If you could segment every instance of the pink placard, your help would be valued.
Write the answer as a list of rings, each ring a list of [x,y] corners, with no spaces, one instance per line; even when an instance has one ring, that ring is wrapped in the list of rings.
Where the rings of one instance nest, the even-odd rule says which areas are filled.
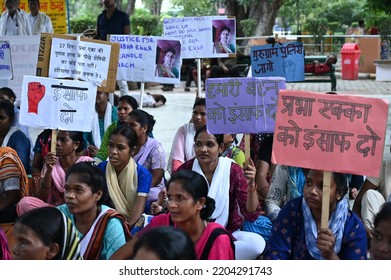
[[[278,100],[276,121],[273,144],[272,163],[336,172],[374,176],[379,176],[382,161],[385,139],[388,114],[388,101],[383,99],[343,95],[332,95],[302,91],[280,90]]]

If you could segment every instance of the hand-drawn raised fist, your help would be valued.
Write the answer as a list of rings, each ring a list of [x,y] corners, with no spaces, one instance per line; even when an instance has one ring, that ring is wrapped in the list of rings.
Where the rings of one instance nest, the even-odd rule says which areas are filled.
[[[38,114],[38,105],[40,101],[41,101],[45,94],[45,86],[38,82],[29,82],[28,85],[28,95],[27,93],[28,99],[28,113],[33,113]]]

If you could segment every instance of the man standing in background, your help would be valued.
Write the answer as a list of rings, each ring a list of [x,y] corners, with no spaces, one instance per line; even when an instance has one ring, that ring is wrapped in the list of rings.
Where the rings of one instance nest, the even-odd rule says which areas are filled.
[[[117,9],[115,0],[104,0],[103,3],[105,10],[98,16],[97,23],[97,37],[101,40],[107,40],[107,35],[114,34],[130,35],[130,20],[128,15],[124,12]],[[123,80],[117,80],[117,83],[120,90],[120,96],[128,95],[129,90],[128,86],[127,81]]]
[[[39,11],[40,9],[40,5],[39,0],[28,0],[28,4],[30,12],[28,16],[30,27],[31,25],[31,30],[33,35],[37,35],[43,33],[54,33],[52,24],[51,20],[46,14]]]
[[[18,10],[18,0],[5,0],[4,5],[5,3],[6,11],[1,15],[0,22],[0,36],[10,36],[27,35],[31,35],[31,30],[27,15],[24,11],[22,12]]]

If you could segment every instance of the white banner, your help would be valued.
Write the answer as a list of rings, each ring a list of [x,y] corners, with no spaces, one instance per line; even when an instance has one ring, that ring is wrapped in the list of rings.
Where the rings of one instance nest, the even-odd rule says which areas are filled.
[[[76,40],[72,40],[56,38],[53,38],[52,41],[49,70],[49,77],[56,78],[75,78],[92,82],[99,86],[105,86],[106,84],[110,58],[111,47],[110,45],[87,42]]]
[[[10,43],[11,56],[11,60],[13,71],[13,80],[0,80],[0,87],[8,87],[12,89],[17,97],[16,102],[17,106],[20,102],[20,99],[22,87],[23,77],[25,75],[36,75],[37,62],[40,39],[40,35],[34,35],[30,36],[8,36],[0,37],[0,41],[6,41]]]
[[[180,40],[170,38],[153,36],[121,35],[110,35],[110,42],[120,43],[120,50],[117,74],[117,80],[125,80],[139,82],[154,82],[170,84],[180,84],[180,72],[182,60],[181,51],[181,44]]]
[[[12,63],[11,58],[10,43],[7,41],[0,41],[0,79],[11,80],[13,76],[12,72]]]
[[[227,57],[231,54],[236,54],[236,22],[235,18],[229,18],[226,16],[206,16],[204,17],[165,18],[163,22],[164,31],[162,36],[176,38],[182,40],[182,58],[202,58],[223,57]]]
[[[20,123],[27,126],[36,127],[88,132],[91,131],[93,116],[95,109],[95,104],[97,87],[93,84],[89,82],[70,80],[60,80],[56,79],[32,76],[24,76],[22,90],[20,113]]]

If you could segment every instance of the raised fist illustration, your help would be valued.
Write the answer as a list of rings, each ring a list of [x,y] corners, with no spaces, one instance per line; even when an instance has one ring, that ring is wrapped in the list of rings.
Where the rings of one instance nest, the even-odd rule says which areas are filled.
[[[40,101],[41,101],[45,94],[45,86],[38,82],[29,82],[28,85],[28,95],[27,93],[28,99],[28,113],[33,113],[38,114],[38,105]]]

